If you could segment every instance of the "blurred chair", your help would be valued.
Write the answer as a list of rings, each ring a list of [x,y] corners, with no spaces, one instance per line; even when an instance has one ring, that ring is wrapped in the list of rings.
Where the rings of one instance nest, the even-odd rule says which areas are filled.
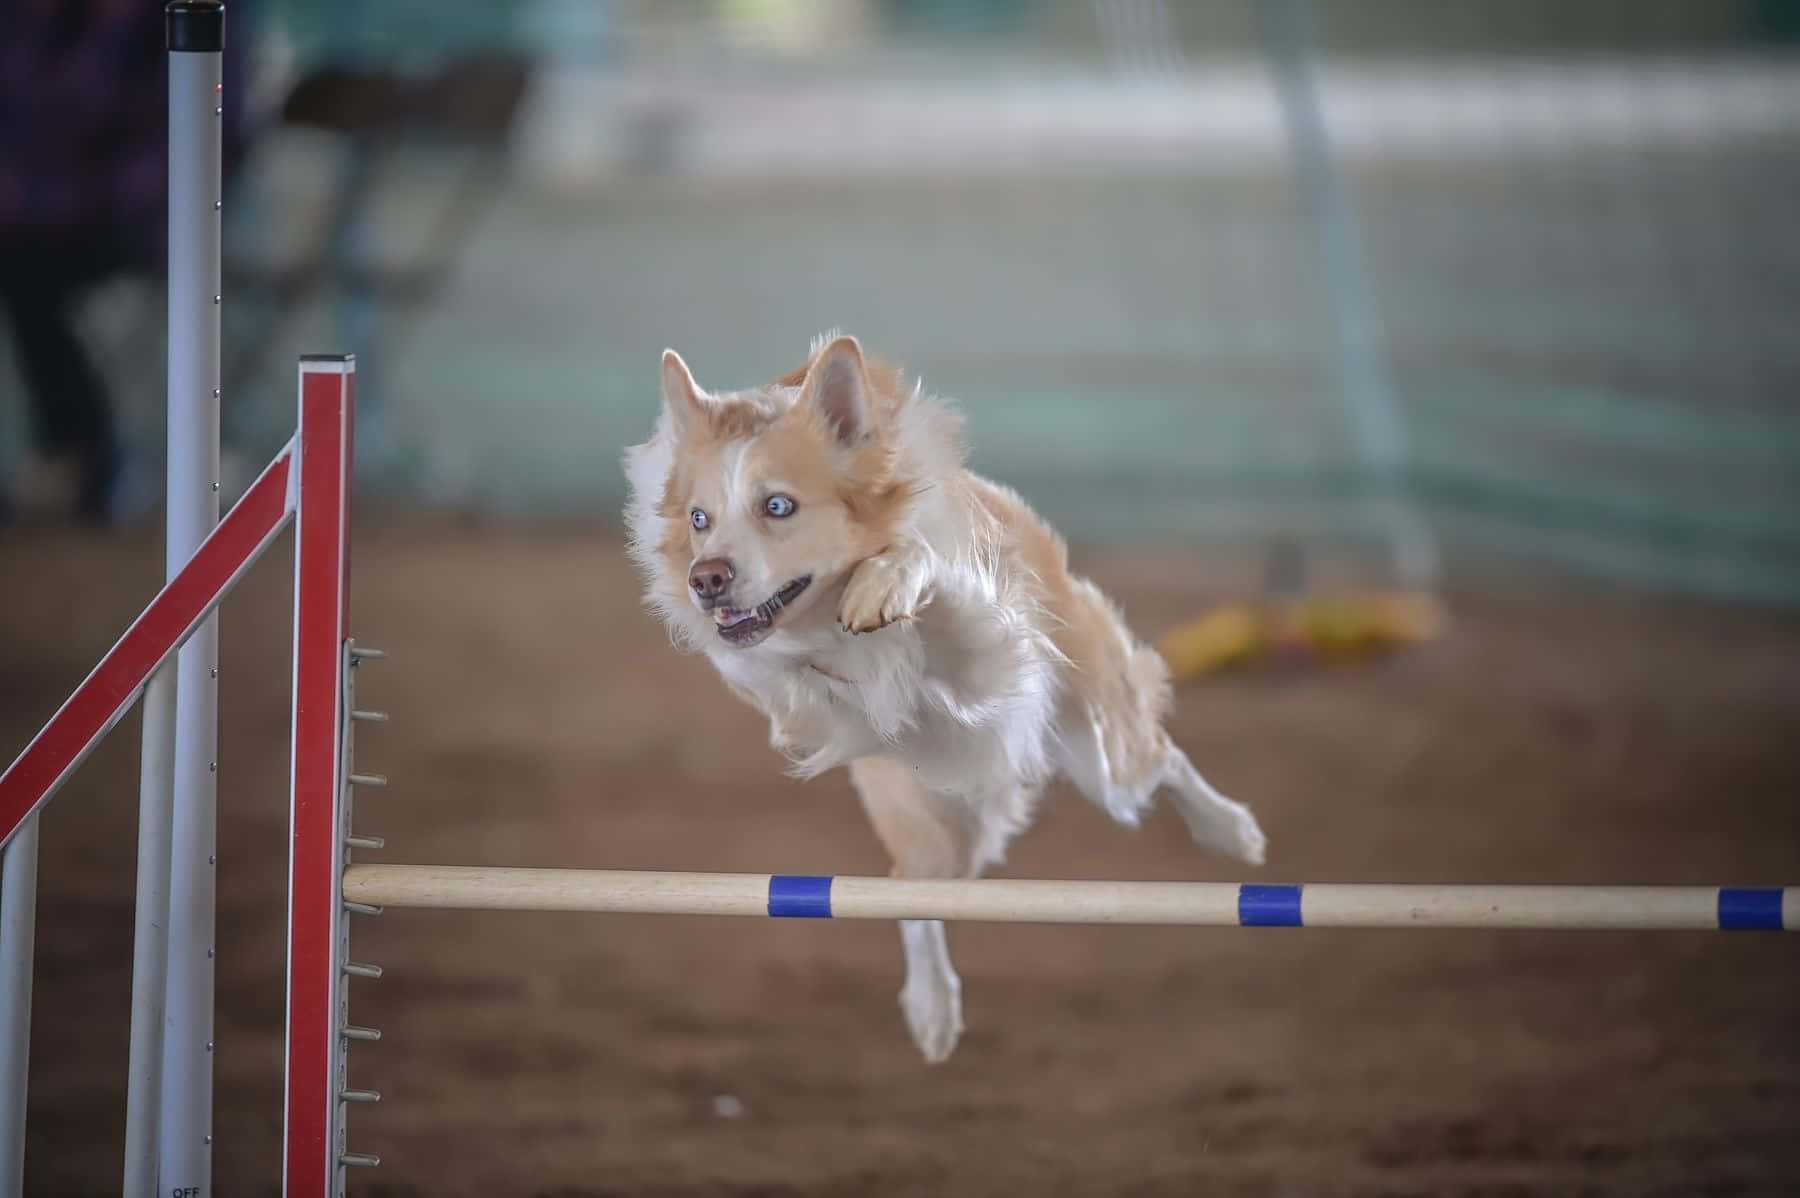
[[[427,74],[327,66],[302,76],[278,109],[268,133],[307,129],[339,142],[339,163],[326,204],[326,214],[311,242],[277,260],[262,259],[254,252],[228,253],[224,283],[240,321],[231,331],[223,373],[229,393],[242,394],[292,348],[281,335],[310,307],[322,303],[334,307],[335,344],[359,356],[359,422],[375,422],[369,447],[377,460],[383,455],[378,385],[381,361],[395,351],[418,316],[442,293],[460,251],[502,187],[506,145],[530,77],[525,59],[505,53],[460,57]],[[430,148],[435,162],[452,161],[451,185],[435,192],[436,209],[417,213],[416,249],[402,262],[383,262],[370,232],[372,214],[391,188],[405,186],[409,150]]]

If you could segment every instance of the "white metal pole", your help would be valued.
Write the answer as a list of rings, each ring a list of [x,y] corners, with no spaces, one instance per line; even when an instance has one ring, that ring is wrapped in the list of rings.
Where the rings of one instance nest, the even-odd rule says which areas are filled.
[[[219,519],[220,238],[224,8],[217,0],[178,0],[165,6],[169,58],[168,365],[168,524],[166,554],[171,573],[196,550]],[[217,626],[215,615],[198,629],[178,655],[168,923],[168,955],[161,1068],[159,1193],[204,1198],[211,1193],[212,1062],[216,856]]]
[[[1330,144],[1311,64],[1312,47],[1304,0],[1260,0],[1258,11],[1285,123],[1293,147],[1301,194],[1319,247],[1333,337],[1334,363],[1362,458],[1376,490],[1375,503],[1401,583],[1413,587],[1435,586],[1440,569],[1440,552],[1431,528],[1413,504],[1407,488],[1407,438],[1384,359],[1379,317],[1355,223],[1331,155]]]
[[[38,857],[39,815],[32,815],[19,828],[4,852],[0,888],[0,1193],[18,1195],[23,1193],[23,1178]]]
[[[149,680],[144,694],[140,783],[137,879],[125,1145],[122,1198],[151,1198],[156,1194],[163,1021],[167,968],[170,853],[173,789],[176,669],[166,661]]]

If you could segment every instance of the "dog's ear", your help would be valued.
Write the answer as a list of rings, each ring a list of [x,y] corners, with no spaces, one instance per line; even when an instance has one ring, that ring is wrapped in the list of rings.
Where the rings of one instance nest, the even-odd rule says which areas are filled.
[[[807,372],[802,388],[801,402],[812,405],[841,444],[852,445],[862,440],[868,431],[870,422],[870,390],[864,358],[858,341],[851,335],[838,336],[817,353]]]
[[[673,432],[678,439],[685,437],[705,418],[709,397],[699,388],[686,364],[677,352],[671,348],[663,352],[661,363],[661,382],[664,405]]]

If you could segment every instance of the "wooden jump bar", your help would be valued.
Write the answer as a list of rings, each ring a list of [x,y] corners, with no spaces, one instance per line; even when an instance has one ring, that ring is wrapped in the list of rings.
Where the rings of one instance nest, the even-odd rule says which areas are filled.
[[[343,899],[379,907],[603,912],[645,914],[1214,926],[1700,930],[1800,930],[1800,887],[1410,885],[907,879],[836,876],[699,873],[364,864],[345,867]]]

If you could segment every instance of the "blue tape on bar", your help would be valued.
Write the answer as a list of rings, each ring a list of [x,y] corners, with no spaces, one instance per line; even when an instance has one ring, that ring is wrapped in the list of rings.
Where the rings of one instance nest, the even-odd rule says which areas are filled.
[[[773,917],[830,918],[832,914],[830,900],[832,877],[807,875],[771,875],[768,890],[767,914]]]
[[[1721,930],[1782,930],[1782,888],[1736,888],[1724,887],[1719,890],[1717,911],[1718,925]]]
[[[1240,926],[1302,927],[1301,897],[1303,887],[1297,884],[1241,884],[1239,892],[1238,909]]]

